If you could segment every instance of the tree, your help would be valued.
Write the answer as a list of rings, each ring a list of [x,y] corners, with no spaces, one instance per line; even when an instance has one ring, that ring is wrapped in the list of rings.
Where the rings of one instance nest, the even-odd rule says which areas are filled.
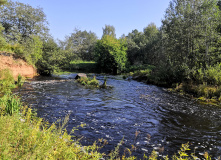
[[[0,50],[2,50],[7,43],[6,42],[5,38],[3,36],[2,32],[4,29],[0,23]]]
[[[155,65],[160,61],[157,59],[158,55],[159,46],[160,38],[160,34],[159,30],[154,23],[150,23],[146,28],[144,28],[145,41],[146,43],[144,47],[144,54],[143,58],[145,62],[145,63]]]
[[[41,57],[38,60],[36,64],[37,68],[38,68],[38,72],[42,75],[50,75],[56,70],[65,64],[65,60],[68,60],[68,57],[66,57],[62,54],[61,50],[57,44],[54,40],[53,38],[49,37],[48,39],[43,42],[42,51],[43,52]]]
[[[8,3],[3,6],[0,10],[0,22],[3,26],[5,29],[3,33],[6,38],[7,41],[13,43],[25,41],[26,38],[31,38],[32,35],[37,35],[43,37],[47,34],[48,34],[48,30],[47,25],[46,16],[43,11],[42,8],[34,8],[27,4],[23,4],[23,3],[9,1]]]
[[[117,39],[112,36],[108,35],[104,35],[102,39],[97,41],[95,48],[96,60],[100,69],[101,72],[116,74],[122,71],[125,67],[126,61],[127,61],[126,52],[127,49],[126,44],[126,40],[124,39]]]
[[[127,51],[128,59],[131,64],[143,64],[144,62],[144,48],[146,44],[145,34],[144,36],[143,32],[140,32],[136,29],[134,30],[130,33],[128,34],[127,39],[127,45],[128,49]]]
[[[101,37],[104,37],[106,35],[112,36],[116,38],[115,29],[115,27],[111,25],[105,25],[105,28],[101,28],[103,29],[103,36]]]
[[[4,38],[2,33],[4,29],[4,28],[0,22],[0,49],[4,49],[2,48],[6,45],[6,41],[5,38]],[[6,3],[8,1],[4,0],[0,0],[0,6]]]
[[[179,72],[183,74],[183,76],[188,75],[191,70],[195,68],[206,68],[207,65],[212,65],[212,59],[217,59],[217,54],[214,54],[214,48],[219,43],[220,35],[217,31],[218,26],[220,22],[220,12],[217,5],[218,0],[172,0],[166,12],[165,17],[162,28],[165,35],[163,40],[164,42],[165,53],[168,61],[170,62],[172,68]]]
[[[0,6],[6,4],[7,2],[7,0],[0,0]]]
[[[65,46],[65,50],[68,50],[75,55],[80,59],[88,61],[94,60],[94,49],[97,39],[97,38],[96,34],[90,31],[88,33],[85,29],[85,31],[80,31],[82,30],[75,29],[75,32],[71,34],[71,36],[66,38],[66,42],[64,42]]]

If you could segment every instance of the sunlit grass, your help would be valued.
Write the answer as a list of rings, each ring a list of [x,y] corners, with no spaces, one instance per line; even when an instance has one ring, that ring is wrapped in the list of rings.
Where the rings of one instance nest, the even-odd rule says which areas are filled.
[[[77,82],[78,82],[83,85],[88,86],[92,86],[97,88],[98,86],[99,88],[99,82],[96,78],[95,75],[93,78],[81,77],[78,79],[77,78]]]
[[[80,70],[80,71],[93,73],[94,72],[98,72],[97,65],[97,63],[93,61],[86,61],[78,60],[76,61],[71,61],[70,64],[70,69],[74,71],[76,71]]]
[[[13,114],[12,116],[1,116],[0,119],[1,123],[0,124],[0,159],[96,159],[96,160],[102,157],[102,154],[97,152],[98,147],[95,144],[91,146],[86,147],[79,145],[78,141],[73,141],[70,136],[65,129],[59,130],[55,124],[49,125],[43,122],[41,118],[38,118],[34,116],[30,108],[24,107],[21,115],[17,114]]]

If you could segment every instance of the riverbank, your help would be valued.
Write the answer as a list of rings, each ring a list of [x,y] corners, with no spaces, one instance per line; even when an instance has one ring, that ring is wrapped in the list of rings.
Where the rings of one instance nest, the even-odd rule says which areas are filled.
[[[22,59],[18,57],[14,54],[5,52],[0,52],[0,71],[6,69],[10,70],[14,79],[18,79],[17,78],[19,75],[26,78],[32,78],[37,75],[37,70],[31,65],[30,65]]]
[[[194,83],[192,80],[181,83],[169,83],[163,80],[159,80],[161,79],[156,75],[153,74],[151,69],[150,68],[145,70],[140,70],[133,72],[129,74],[132,78],[132,79],[143,82],[149,84],[151,84],[162,87],[166,87],[168,90],[176,93],[181,95],[185,95],[191,98],[193,98],[197,100],[201,103],[205,104],[209,104],[219,106],[221,102],[221,86],[215,85],[208,85],[206,82],[201,84]]]

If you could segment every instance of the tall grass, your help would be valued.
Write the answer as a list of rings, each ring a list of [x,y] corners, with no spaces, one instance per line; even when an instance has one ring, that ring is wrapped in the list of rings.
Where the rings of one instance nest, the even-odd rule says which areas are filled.
[[[4,69],[0,71],[0,96],[6,93],[10,93],[11,91],[11,89],[16,87],[13,76],[12,75],[11,71],[7,69]]]
[[[8,94],[4,95],[4,96],[0,98],[0,114],[3,115],[7,114],[12,115],[15,113],[19,113],[20,109],[22,105],[22,103],[21,103],[19,98],[17,96],[9,94]]]
[[[41,118],[33,117],[33,114],[30,108],[25,107],[21,115],[17,114],[13,114],[12,116],[1,116],[0,119],[0,152],[0,159],[96,159],[96,160],[102,157],[102,154],[97,152],[98,146],[96,146],[96,142],[94,145],[85,147],[80,145],[78,141],[73,141],[68,133],[64,130],[59,130],[55,124],[49,125],[43,122]]]

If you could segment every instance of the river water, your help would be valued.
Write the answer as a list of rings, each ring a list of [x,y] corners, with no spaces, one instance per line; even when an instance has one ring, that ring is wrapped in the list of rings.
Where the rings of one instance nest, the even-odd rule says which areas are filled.
[[[39,116],[52,123],[69,115],[69,120],[67,126],[69,132],[75,127],[81,124],[86,124],[85,128],[79,128],[75,135],[81,139],[80,142],[84,145],[89,145],[101,138],[106,139],[108,142],[101,151],[107,154],[123,139],[124,143],[120,148],[120,152],[122,155],[126,147],[133,150],[133,155],[142,158],[143,154],[149,155],[153,149],[159,152],[159,156],[172,155],[177,152],[183,143],[189,142],[191,150],[196,153],[196,156],[202,158],[203,153],[207,152],[215,158],[221,156],[221,107],[205,105],[199,105],[196,101],[170,93],[164,89],[153,85],[149,85],[132,80],[125,80],[120,76],[108,76],[107,84],[114,87],[110,89],[102,89],[90,88],[80,85],[74,80],[75,74],[63,75],[58,77],[42,78],[26,82],[19,92],[24,102],[27,102],[31,107],[36,109]],[[103,82],[105,76],[96,74],[98,81]]]

